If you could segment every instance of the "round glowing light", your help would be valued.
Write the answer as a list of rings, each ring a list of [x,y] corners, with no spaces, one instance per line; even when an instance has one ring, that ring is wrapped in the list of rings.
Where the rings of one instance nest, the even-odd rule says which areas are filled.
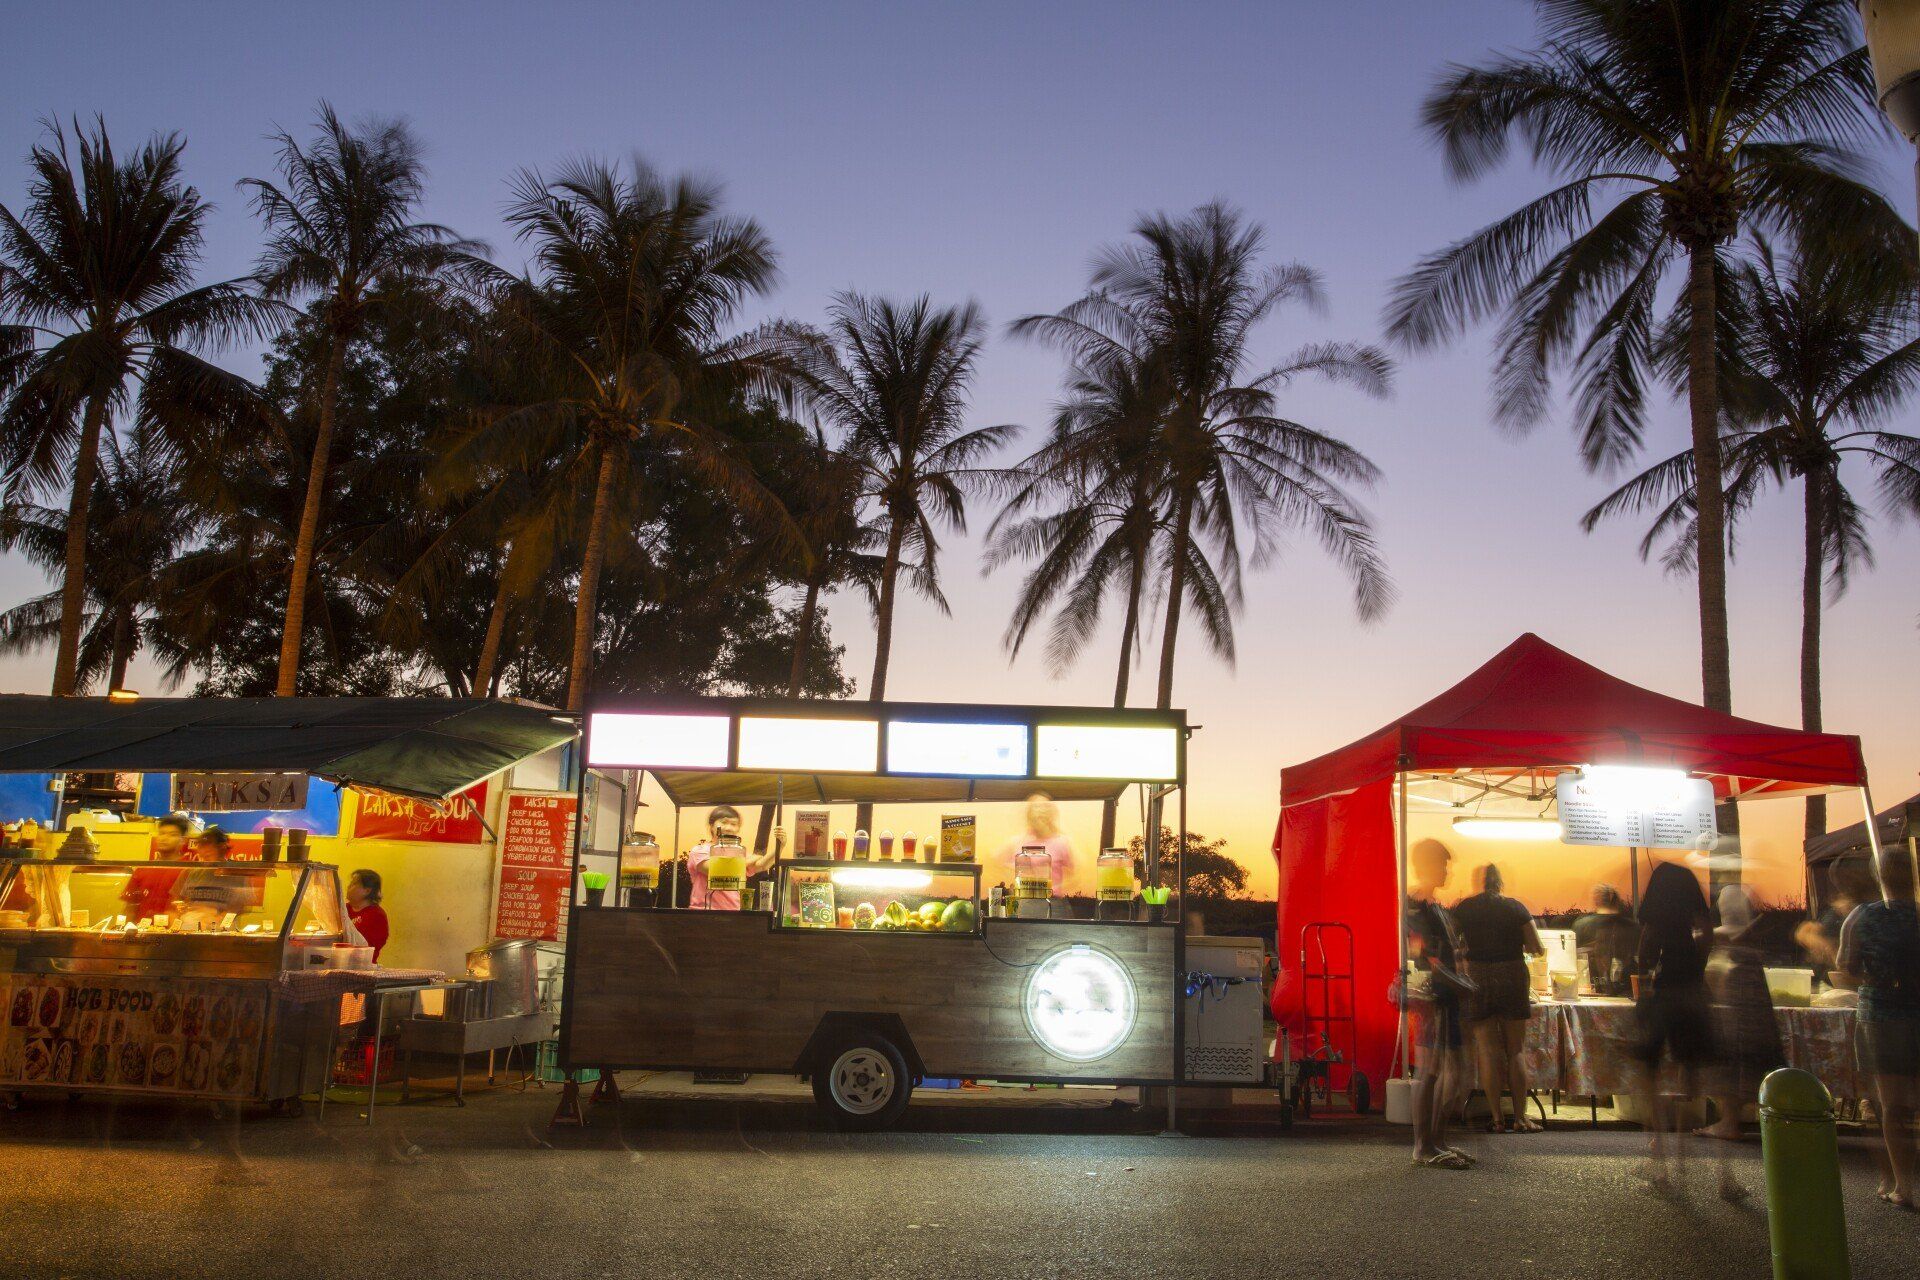
[[[1111,955],[1084,944],[1076,944],[1051,953],[1036,966],[1026,983],[1023,1010],[1028,1030],[1036,1042],[1054,1056],[1074,1062],[1092,1062],[1108,1056],[1126,1041],[1136,1021],[1137,1005],[1135,986],[1126,968]]]

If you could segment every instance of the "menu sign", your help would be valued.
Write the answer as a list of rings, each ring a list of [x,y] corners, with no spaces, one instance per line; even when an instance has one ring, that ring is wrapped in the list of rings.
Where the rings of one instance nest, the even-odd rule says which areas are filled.
[[[1637,794],[1622,796],[1620,789],[1581,772],[1558,775],[1555,790],[1563,844],[1623,847],[1694,849],[1717,838],[1713,788],[1707,779],[1677,778],[1667,787],[1642,787]]]
[[[976,824],[974,815],[943,815],[941,819],[940,862],[973,862],[976,857]]]
[[[485,836],[483,814],[488,785],[485,781],[438,804],[375,791],[356,791],[357,807],[354,822],[354,838],[436,843],[470,844],[481,842]]]
[[[268,1011],[265,983],[17,974],[0,976],[6,1023],[0,1027],[0,1085],[111,1089],[238,1098],[256,1093],[260,1047]]]
[[[577,816],[577,798],[573,793],[508,791],[505,798],[500,835],[500,871],[495,930],[495,937],[565,941],[565,917],[571,890],[571,853]]]
[[[803,810],[796,810],[795,838],[793,856],[811,859],[829,858],[829,830],[831,814],[829,810]]]

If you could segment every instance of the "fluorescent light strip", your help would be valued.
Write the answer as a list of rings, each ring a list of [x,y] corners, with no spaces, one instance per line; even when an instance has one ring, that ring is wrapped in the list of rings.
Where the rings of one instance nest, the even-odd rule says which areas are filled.
[[[730,717],[709,715],[602,712],[589,715],[588,766],[599,768],[678,768],[727,769]]]
[[[1555,819],[1520,817],[1459,817],[1452,821],[1452,829],[1461,836],[1486,840],[1527,841],[1558,841],[1562,834],[1561,824]]]
[[[895,720],[887,723],[887,771],[892,773],[973,777],[1022,777],[1028,773],[1028,728],[1022,724],[960,723]]]
[[[874,720],[742,716],[739,722],[739,768],[775,771],[871,773],[877,771],[879,722]]]
[[[1091,778],[1136,781],[1172,781],[1178,776],[1178,732],[1173,728],[1082,725],[1041,725],[1038,729],[1038,775],[1042,777]]]

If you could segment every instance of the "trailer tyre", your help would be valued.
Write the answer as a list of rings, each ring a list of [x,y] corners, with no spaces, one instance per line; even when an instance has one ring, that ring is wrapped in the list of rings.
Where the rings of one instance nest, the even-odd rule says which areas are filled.
[[[816,1102],[843,1130],[872,1131],[892,1127],[906,1107],[914,1084],[903,1053],[890,1039],[876,1032],[861,1030],[840,1039],[819,1058],[811,1077]]]

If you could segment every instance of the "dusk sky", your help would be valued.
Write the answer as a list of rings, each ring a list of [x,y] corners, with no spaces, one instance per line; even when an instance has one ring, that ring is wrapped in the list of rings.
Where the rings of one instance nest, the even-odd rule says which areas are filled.
[[[271,128],[305,132],[323,96],[348,116],[405,116],[428,144],[431,218],[491,242],[500,261],[521,261],[499,217],[510,172],[582,153],[647,159],[725,180],[731,210],[758,218],[782,252],[783,286],[750,316],[818,320],[835,289],[978,300],[996,327],[974,393],[974,423],[1021,422],[1035,444],[1057,388],[1058,358],[1002,336],[1005,322],[1076,298],[1095,248],[1123,237],[1137,214],[1226,198],[1267,227],[1274,260],[1298,259],[1325,273],[1329,313],[1285,315],[1262,334],[1260,354],[1276,359],[1306,339],[1376,339],[1387,285],[1421,255],[1507,211],[1546,182],[1522,163],[1471,188],[1452,185],[1416,125],[1418,102],[1444,64],[1532,43],[1531,6],[1516,0],[1167,4],[850,5],[63,5],[13,8],[0,44],[0,203],[19,206],[25,156],[46,118],[101,113],[122,148],[159,129],[184,133],[188,175],[219,208],[209,232],[207,279],[247,273],[259,238],[234,182],[272,170]],[[1402,596],[1382,624],[1358,624],[1344,582],[1308,541],[1248,578],[1237,666],[1224,665],[1184,631],[1175,699],[1202,728],[1191,751],[1192,826],[1228,840],[1270,893],[1279,768],[1347,742],[1435,694],[1528,629],[1619,676],[1692,700],[1700,695],[1693,586],[1636,559],[1640,528],[1623,524],[1586,536],[1576,520],[1611,484],[1582,472],[1562,418],[1517,441],[1489,424],[1484,330],[1443,353],[1403,357],[1392,400],[1304,384],[1283,396],[1286,414],[1349,439],[1385,469],[1386,483],[1366,499]],[[1914,792],[1920,754],[1920,531],[1875,521],[1879,562],[1827,616],[1827,726],[1861,735],[1882,805]],[[951,618],[909,596],[900,615],[888,693],[904,699],[1102,704],[1111,697],[1120,617],[1070,673],[1053,679],[1037,650],[1010,666],[1000,645],[1018,574],[979,575],[976,542],[955,536],[943,551]],[[1765,502],[1744,527],[1731,580],[1736,712],[1796,724],[1798,493]],[[864,685],[872,648],[865,609],[850,596],[833,605],[833,635]],[[1779,855],[1798,842],[1800,805],[1750,806],[1749,841]],[[0,665],[0,688],[45,691],[51,652]],[[16,559],[0,563],[0,604],[46,589],[38,572]],[[1913,198],[1904,155],[1887,143],[1884,186],[1909,219]],[[1684,416],[1667,405],[1650,448],[1661,458],[1684,446]],[[1097,813],[1078,815],[1073,828],[1090,860]],[[1133,687],[1150,698],[1157,633]],[[254,373],[257,352],[228,352],[227,364]],[[1548,893],[1569,902],[1583,882],[1571,876]],[[1762,884],[1797,895],[1797,872]]]

